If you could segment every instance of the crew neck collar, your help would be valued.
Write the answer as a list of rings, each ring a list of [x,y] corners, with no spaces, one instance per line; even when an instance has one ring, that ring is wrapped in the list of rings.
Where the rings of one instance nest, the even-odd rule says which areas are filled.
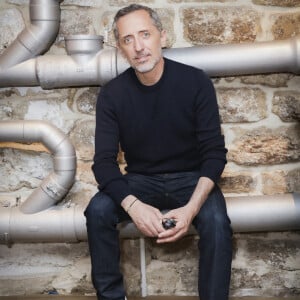
[[[138,78],[136,74],[134,69],[132,67],[131,70],[131,74],[136,83],[139,88],[145,91],[151,91],[156,89],[161,85],[164,80],[168,66],[167,66],[168,64],[167,59],[163,58],[164,60],[164,65],[162,74],[160,78],[157,82],[152,85],[146,85],[141,82]]]

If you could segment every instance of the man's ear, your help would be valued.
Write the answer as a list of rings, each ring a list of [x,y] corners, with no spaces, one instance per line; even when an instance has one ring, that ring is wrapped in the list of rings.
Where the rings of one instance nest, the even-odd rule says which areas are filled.
[[[163,29],[160,34],[161,34],[160,41],[161,39],[161,47],[164,48],[166,47],[167,39],[167,33],[165,29]]]

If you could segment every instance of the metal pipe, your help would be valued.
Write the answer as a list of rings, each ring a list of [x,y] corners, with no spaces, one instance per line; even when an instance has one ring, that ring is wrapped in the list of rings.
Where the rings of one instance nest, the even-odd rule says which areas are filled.
[[[0,57],[0,69],[2,72],[11,67],[44,52],[49,49],[56,37],[59,28],[60,20],[60,2],[63,0],[30,0],[30,26],[25,28],[18,36],[14,42],[10,45]],[[22,76],[26,77],[26,73]]]
[[[73,243],[87,240],[86,228],[85,223],[85,218],[83,214],[83,207],[78,205],[72,205],[68,206],[56,206],[52,207],[47,210],[33,214],[25,214],[17,207],[12,207],[0,208],[0,244],[5,244],[10,245],[14,243],[20,243],[55,242],[68,242]]]
[[[41,184],[26,200],[21,206],[21,210],[23,213],[32,214],[47,209],[62,199],[64,195],[68,192],[74,181],[76,169],[76,154],[73,146],[65,134],[52,125],[43,121],[2,121],[0,124],[0,141],[29,142],[39,142],[43,143],[53,156],[54,164],[53,171],[43,180]]]
[[[289,72],[300,74],[300,36],[293,39],[278,41],[223,45],[214,45],[194,47],[168,49],[164,50],[164,56],[171,59],[199,68],[203,69],[211,76],[230,76],[246,74],[284,72]],[[110,80],[125,70],[129,65],[118,51],[114,48],[101,49],[96,53],[91,54],[86,46],[82,51],[75,59],[73,55],[52,55],[40,56],[6,70],[0,70],[0,87],[15,86],[40,86],[47,89],[52,88],[75,86],[82,86],[103,85]],[[80,36],[81,43],[90,43],[91,38],[97,42],[97,37],[101,45],[101,37],[84,36]]]
[[[260,73],[269,73],[288,72],[300,74],[300,36],[287,40],[282,40],[267,42],[246,43],[236,44],[210,45],[198,47],[193,47],[173,49],[167,49],[164,53],[166,57],[199,68],[203,69],[212,77],[217,76],[240,75]]]
[[[56,206],[44,211],[36,213],[32,215],[22,213],[18,207],[4,207],[0,208],[0,244],[25,243],[50,242],[78,242],[87,240],[86,225],[84,214],[85,205],[66,205],[64,206]],[[281,195],[228,197],[226,197],[227,210],[232,223],[233,232],[254,232],[296,230],[300,229],[300,194],[283,194]],[[120,233],[120,237],[125,238],[134,238],[143,237],[132,222],[124,222],[119,225]],[[192,226],[188,233],[189,235],[196,234],[195,230]]]
[[[231,220],[231,224],[234,232],[253,232],[276,231],[300,230],[300,194],[295,193],[293,194],[267,195],[261,196],[250,196],[230,197],[226,197],[226,202],[228,214]],[[121,236],[126,237],[139,237],[140,235],[136,229],[134,224],[130,222],[124,222],[119,225],[121,232]],[[192,226],[188,234],[195,234],[196,232]]]
[[[68,55],[49,55],[33,58],[48,49],[55,38],[59,28],[60,14],[60,0],[30,0],[30,15],[31,25],[25,29],[0,57],[0,87],[17,86],[40,86],[46,89],[72,86],[103,85],[126,69],[128,64],[115,48],[102,50],[103,40],[98,36],[72,36],[66,39],[66,46]],[[300,36],[291,39],[279,41],[202,46],[194,47],[166,49],[164,53],[165,57],[205,70],[211,76],[230,76],[246,74],[284,72],[300,73]]]

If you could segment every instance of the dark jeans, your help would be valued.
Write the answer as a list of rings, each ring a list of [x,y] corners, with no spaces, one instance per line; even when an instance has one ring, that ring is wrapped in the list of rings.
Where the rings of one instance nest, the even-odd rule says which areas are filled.
[[[232,232],[226,210],[225,200],[219,188],[216,185],[193,222],[200,237],[198,246],[200,251],[198,287],[201,300],[228,300],[232,255]],[[99,300],[120,300],[125,298],[125,292],[123,284],[123,278],[119,266],[120,259],[119,234],[116,227],[118,223],[129,219],[128,214],[109,197],[104,192],[98,192],[91,200],[85,212],[87,223],[88,238],[92,264],[92,279]],[[127,179],[132,193],[142,201],[163,210],[177,208],[186,204],[189,200],[199,179],[199,172],[180,172],[182,173],[163,174],[147,176],[136,174],[129,174],[125,175]]]

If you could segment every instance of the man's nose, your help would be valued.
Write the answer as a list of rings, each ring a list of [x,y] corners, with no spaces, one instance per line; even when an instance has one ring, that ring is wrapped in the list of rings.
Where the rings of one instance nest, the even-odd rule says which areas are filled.
[[[143,41],[139,38],[136,38],[135,43],[135,50],[138,52],[142,51],[144,49],[144,45]]]

